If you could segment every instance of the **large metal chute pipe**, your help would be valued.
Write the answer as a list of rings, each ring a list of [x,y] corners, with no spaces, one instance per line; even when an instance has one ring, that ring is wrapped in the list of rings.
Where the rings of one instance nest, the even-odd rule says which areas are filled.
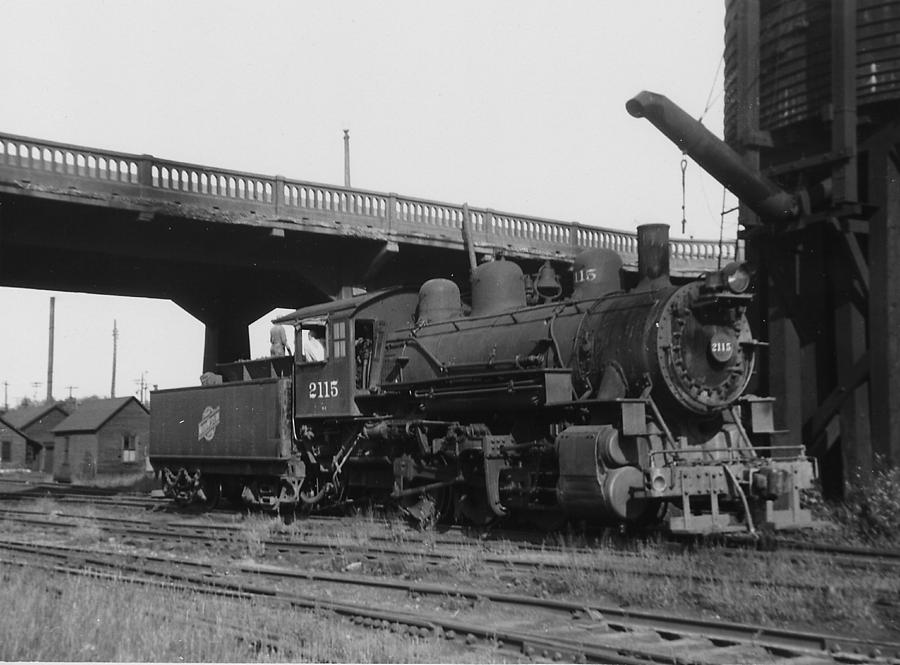
[[[645,118],[649,121],[712,176],[764,220],[783,221],[796,218],[800,213],[800,204],[798,197],[783,190],[744,164],[740,156],[724,142],[664,95],[643,91],[625,103],[627,111],[636,118]]]

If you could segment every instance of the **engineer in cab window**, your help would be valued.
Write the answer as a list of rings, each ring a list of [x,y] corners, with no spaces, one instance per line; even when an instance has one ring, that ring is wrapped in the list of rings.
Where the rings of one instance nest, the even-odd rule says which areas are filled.
[[[311,327],[302,329],[301,339],[303,356],[305,361],[310,362],[320,362],[325,360],[324,335],[324,329],[319,327]]]

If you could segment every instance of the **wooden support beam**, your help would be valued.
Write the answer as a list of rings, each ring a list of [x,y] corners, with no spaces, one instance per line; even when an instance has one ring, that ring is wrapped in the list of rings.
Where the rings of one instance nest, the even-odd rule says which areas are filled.
[[[832,167],[832,192],[833,202],[856,201],[858,193],[857,164],[857,97],[856,93],[857,29],[857,0],[831,0],[831,93],[833,109],[833,117],[831,133],[831,153],[848,155],[847,160]]]
[[[733,138],[725,137],[730,141],[734,141],[738,144],[733,146],[741,155],[746,165],[756,170],[760,168],[760,147],[771,146],[771,137],[762,135],[759,128],[760,28],[760,0],[745,0],[737,5],[736,45],[737,79],[735,87],[739,97],[736,101],[736,106],[741,110],[737,117],[737,136]],[[746,205],[740,204],[739,223],[745,227],[758,226],[761,220]]]
[[[843,471],[843,493],[847,491],[847,483],[859,472],[865,476],[871,472],[872,455],[870,425],[869,393],[865,386],[860,385],[863,377],[868,375],[868,359],[866,333],[866,312],[867,302],[854,298],[854,278],[857,268],[846,251],[846,244],[841,238],[835,238],[844,249],[843,256],[836,256],[832,265],[834,308],[833,316],[834,328],[834,357],[837,374],[837,390],[843,390],[840,402],[840,449]]]
[[[819,437],[825,432],[832,420],[838,414],[846,399],[850,396],[869,379],[870,371],[870,358],[868,350],[855,362],[851,370],[846,374],[847,382],[836,386],[831,392],[821,403],[813,415],[808,419],[803,431],[803,438],[810,450],[817,445]]]
[[[853,276],[858,282],[864,296],[868,300],[869,284],[869,270],[868,263],[856,236],[842,220],[831,218],[830,225],[836,232],[836,237],[846,256],[852,269]]]
[[[761,267],[760,278],[765,281],[761,289],[760,313],[764,329],[762,333],[769,344],[761,372],[764,390],[769,394],[778,397],[773,409],[776,428],[785,433],[775,435],[773,443],[777,445],[787,445],[796,444],[802,431],[803,397],[803,378],[800,369],[801,342],[794,320],[799,304],[796,294],[795,274],[792,268],[795,260],[795,254],[786,250],[784,242],[775,237],[759,235],[747,248],[749,261]]]
[[[872,450],[884,456],[889,463],[900,464],[900,169],[892,155],[900,141],[900,126],[895,125],[880,132],[883,140],[890,137],[892,141],[873,145],[868,154],[869,192],[870,203],[878,208],[870,221],[869,250],[870,266],[869,347],[872,355],[871,398]]]

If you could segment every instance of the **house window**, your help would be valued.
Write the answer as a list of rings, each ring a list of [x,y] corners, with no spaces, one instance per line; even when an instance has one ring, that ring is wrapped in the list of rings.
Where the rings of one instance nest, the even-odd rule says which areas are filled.
[[[12,445],[11,441],[3,441],[0,444],[0,462],[11,462],[11,451]]]
[[[132,433],[125,433],[123,436],[123,448],[122,461],[125,463],[132,463],[137,461],[136,453],[138,437]]]

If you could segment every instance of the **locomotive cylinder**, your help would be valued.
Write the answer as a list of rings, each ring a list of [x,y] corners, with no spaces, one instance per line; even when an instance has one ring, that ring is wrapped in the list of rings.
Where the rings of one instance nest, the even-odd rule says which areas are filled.
[[[569,512],[585,519],[636,520],[643,516],[651,507],[650,501],[634,496],[643,490],[643,473],[635,466],[637,459],[631,460],[629,454],[620,447],[616,430],[609,426],[573,426],[568,428],[557,437],[556,446],[559,463],[559,478],[557,484],[557,500]]]

